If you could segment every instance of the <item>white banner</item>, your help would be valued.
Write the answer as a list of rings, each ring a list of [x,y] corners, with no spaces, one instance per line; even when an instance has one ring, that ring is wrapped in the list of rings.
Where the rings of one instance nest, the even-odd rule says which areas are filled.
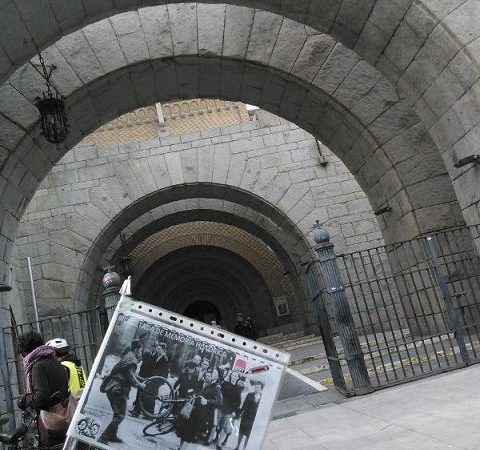
[[[69,440],[76,439],[101,449],[141,450],[154,449],[190,450],[212,448],[251,450],[260,449],[263,441],[284,372],[289,359],[289,354],[228,332],[144,303],[134,301],[128,297],[122,297],[114,314],[68,432]]]

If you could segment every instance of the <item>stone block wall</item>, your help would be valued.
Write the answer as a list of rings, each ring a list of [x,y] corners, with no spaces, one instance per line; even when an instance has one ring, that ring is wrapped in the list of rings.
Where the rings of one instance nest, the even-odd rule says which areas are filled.
[[[96,274],[82,272],[85,259],[100,231],[127,206],[151,193],[169,186],[200,182],[231,186],[253,193],[276,207],[290,219],[308,240],[316,219],[329,230],[338,252],[353,251],[382,244],[382,237],[367,198],[342,162],[324,147],[319,145],[310,134],[290,123],[282,121],[273,126],[262,126],[262,120],[224,128],[207,129],[198,132],[106,147],[89,144],[76,146],[50,171],[32,200],[23,218],[15,245],[15,268],[17,295],[25,305],[30,305],[25,258],[31,256],[40,312],[42,316],[87,306],[87,280]],[[99,256],[98,266],[106,262],[105,257]]]

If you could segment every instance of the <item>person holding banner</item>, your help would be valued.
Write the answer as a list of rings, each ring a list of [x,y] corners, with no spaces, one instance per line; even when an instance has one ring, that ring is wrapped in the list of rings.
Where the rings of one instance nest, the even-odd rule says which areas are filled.
[[[117,436],[119,424],[125,419],[128,398],[132,387],[136,387],[143,390],[145,386],[144,380],[135,374],[142,355],[142,345],[139,340],[134,340],[129,348],[123,354],[119,362],[113,368],[111,372],[103,381],[99,391],[106,394],[113,412],[113,417],[110,423],[103,432],[98,441],[107,444],[108,442],[119,443],[124,441]]]

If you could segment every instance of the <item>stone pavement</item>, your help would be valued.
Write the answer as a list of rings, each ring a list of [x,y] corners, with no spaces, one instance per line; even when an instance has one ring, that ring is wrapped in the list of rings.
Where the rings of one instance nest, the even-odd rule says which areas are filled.
[[[333,388],[315,395],[312,401],[308,395],[305,399],[297,398],[298,406],[303,405],[297,413],[293,409],[292,398],[284,402],[289,402],[289,412],[281,416],[282,402],[277,402],[275,409],[276,418],[271,422],[263,450],[345,450],[349,449],[362,450],[403,450],[407,449],[432,450],[457,449],[467,450],[480,450],[480,390],[478,384],[480,377],[480,364],[468,368],[458,370],[386,389],[364,396],[347,399],[333,393]],[[320,401],[322,396],[330,396],[332,401],[325,403]],[[314,408],[315,401],[321,405]]]

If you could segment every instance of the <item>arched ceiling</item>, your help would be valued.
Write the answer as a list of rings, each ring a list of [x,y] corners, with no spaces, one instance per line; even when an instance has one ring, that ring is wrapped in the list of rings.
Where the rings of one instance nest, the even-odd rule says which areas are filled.
[[[399,77],[399,73],[415,54],[441,19],[446,19],[443,24],[467,43],[472,39],[466,30],[475,28],[474,0],[465,2],[429,0],[390,0],[387,5],[381,0],[362,2],[339,0],[298,0],[294,1],[236,0],[223,1],[211,0],[197,4],[199,15],[208,16],[217,11],[216,4],[220,3],[227,13],[240,11],[240,6],[258,9],[259,23],[265,11],[288,18],[330,35],[335,39],[353,49],[369,62],[389,69],[393,76]],[[122,13],[146,6],[167,3],[153,0],[125,0],[119,3],[108,0],[69,3],[38,0],[34,3],[8,2],[3,5],[0,20],[2,57],[1,74],[4,78],[36,53],[35,45],[42,49],[55,42],[61,37],[103,18],[118,15],[121,21]],[[189,18],[188,11],[180,0],[168,0],[172,21]],[[143,14],[148,24],[154,24],[158,17],[151,8],[143,8]],[[416,39],[405,40],[403,48],[398,48],[396,36],[409,33]],[[467,23],[464,31],[459,22],[459,16]],[[245,14],[244,21],[253,20]],[[153,29],[145,26],[148,31]]]
[[[149,20],[143,10],[122,14],[89,26],[59,41],[44,53],[62,71],[55,83],[66,96],[72,125],[72,133],[63,150],[49,148],[39,137],[38,116],[31,102],[44,83],[29,64],[18,70],[4,88],[2,97],[6,98],[3,126],[7,133],[4,177],[11,191],[12,202],[5,214],[13,223],[23,213],[24,207],[39,182],[64,151],[93,129],[124,112],[157,100],[194,97],[215,97],[245,101],[281,115],[313,133],[341,157],[367,193],[375,209],[387,203],[396,206],[383,225],[384,231],[392,239],[399,227],[410,230],[412,236],[421,232],[419,215],[438,221],[439,228],[454,217],[455,196],[441,158],[417,116],[409,105],[381,75],[353,52],[328,36],[271,13],[213,5],[198,10],[194,3],[172,7],[180,15],[168,14],[170,6],[159,6],[148,11],[162,34],[142,26],[142,20]],[[398,154],[399,146],[408,146],[412,162],[402,165],[405,155]],[[242,41],[234,32],[240,25],[246,26],[250,33]],[[273,34],[277,39],[260,38],[262,31]],[[424,195],[434,190],[435,195]]]
[[[263,329],[275,326],[276,322],[272,297],[264,280],[249,261],[239,255],[224,248],[197,245],[181,248],[170,253],[156,261],[138,281],[138,285],[135,289],[135,295],[173,311],[183,312],[191,303],[208,298],[225,316],[225,321],[231,329],[234,324],[234,313],[240,311],[246,311],[257,319],[259,327]],[[303,300],[299,297],[294,300],[300,304]]]
[[[136,279],[140,279],[150,266],[166,255],[181,248],[196,246],[212,246],[227,249],[237,254],[252,264],[266,282],[273,297],[281,295],[286,295],[289,290],[283,275],[288,269],[283,268],[279,260],[270,247],[257,237],[239,228],[224,223],[201,221],[180,224],[167,228],[152,235],[145,240],[130,253],[135,269]]]
[[[130,253],[155,234],[184,223],[205,222],[214,222],[234,226],[258,240],[264,242],[274,253],[284,270],[290,272],[294,276],[297,271],[296,267],[304,257],[309,257],[311,250],[306,239],[294,224],[282,212],[254,194],[227,186],[212,184],[186,184],[160,190],[142,198],[126,207],[99,233],[85,258],[77,288],[76,297],[80,303],[95,302],[99,293],[98,279],[98,271],[106,261],[113,261],[116,265],[125,252]],[[120,232],[125,236],[126,242],[125,250],[120,239]]]

